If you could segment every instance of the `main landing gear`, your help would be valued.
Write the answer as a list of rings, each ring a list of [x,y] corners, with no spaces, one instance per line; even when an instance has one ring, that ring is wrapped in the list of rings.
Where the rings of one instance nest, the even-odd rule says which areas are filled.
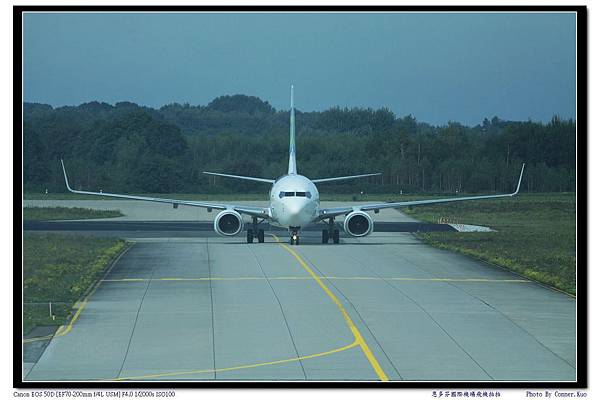
[[[338,244],[339,242],[339,230],[335,229],[334,218],[329,218],[328,225],[328,229],[326,229],[322,230],[322,243],[326,245],[329,241],[331,239],[334,244]]]
[[[257,228],[259,223],[257,219],[257,217],[252,217],[252,222],[253,228],[247,230],[247,243],[253,243],[255,235],[259,243],[264,243],[264,231],[263,229],[259,229]]]

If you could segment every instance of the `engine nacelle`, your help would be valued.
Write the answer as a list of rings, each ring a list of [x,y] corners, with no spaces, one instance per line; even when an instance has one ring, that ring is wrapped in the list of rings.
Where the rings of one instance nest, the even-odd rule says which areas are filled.
[[[244,224],[242,217],[239,213],[233,210],[224,210],[217,215],[214,221],[214,229],[218,234],[226,236],[233,236],[238,234],[243,230]]]
[[[361,237],[369,235],[373,230],[373,221],[371,217],[366,213],[362,211],[354,211],[347,215],[344,221],[344,231],[349,235],[355,237]]]

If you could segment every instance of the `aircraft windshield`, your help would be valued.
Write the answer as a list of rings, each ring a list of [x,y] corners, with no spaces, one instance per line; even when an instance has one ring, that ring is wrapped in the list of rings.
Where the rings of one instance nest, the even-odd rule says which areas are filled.
[[[311,198],[312,196],[310,192],[285,192],[283,191],[279,193],[279,198],[288,197],[304,197]]]

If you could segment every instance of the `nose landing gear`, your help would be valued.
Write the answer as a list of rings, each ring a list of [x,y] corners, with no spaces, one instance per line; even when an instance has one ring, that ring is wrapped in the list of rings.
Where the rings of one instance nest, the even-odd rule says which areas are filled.
[[[299,245],[299,239],[300,241],[299,234],[299,229],[290,227],[290,245]]]

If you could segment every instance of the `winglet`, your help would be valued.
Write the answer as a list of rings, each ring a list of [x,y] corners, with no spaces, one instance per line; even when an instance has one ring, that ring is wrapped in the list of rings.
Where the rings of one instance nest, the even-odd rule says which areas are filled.
[[[514,195],[518,194],[518,193],[520,189],[522,179],[525,166],[525,162],[524,164],[523,162],[521,171],[520,176],[517,187],[515,191],[512,195],[514,196]]]
[[[67,175],[64,164],[63,160],[61,158],[61,163],[64,175],[64,177],[67,189],[69,190],[67,191],[73,192],[73,191],[70,186],[68,180]]]

